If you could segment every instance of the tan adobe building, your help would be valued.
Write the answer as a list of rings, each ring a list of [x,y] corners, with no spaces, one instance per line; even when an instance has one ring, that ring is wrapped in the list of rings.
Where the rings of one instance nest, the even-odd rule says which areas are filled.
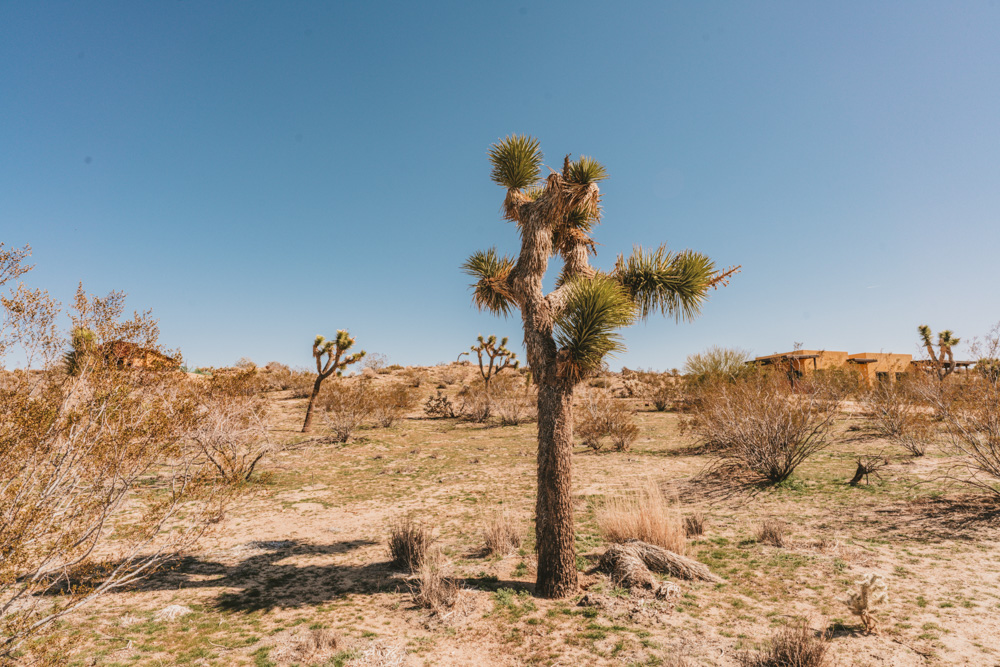
[[[865,384],[870,385],[877,381],[894,381],[915,367],[912,363],[912,355],[876,352],[850,354],[844,351],[816,350],[797,350],[795,351],[758,357],[752,362],[758,365],[772,365],[779,366],[798,377],[819,370],[843,370],[856,372]]]

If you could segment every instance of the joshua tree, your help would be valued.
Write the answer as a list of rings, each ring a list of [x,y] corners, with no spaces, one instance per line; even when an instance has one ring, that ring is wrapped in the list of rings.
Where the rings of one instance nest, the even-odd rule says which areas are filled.
[[[327,340],[321,335],[316,336],[312,349],[312,353],[316,361],[317,375],[307,408],[306,416],[302,429],[303,433],[310,432],[312,416],[315,401],[320,391],[322,381],[334,373],[340,376],[343,368],[358,361],[364,357],[366,353],[364,350],[341,359],[343,354],[353,346],[355,339],[349,336],[347,330],[338,330],[335,340]],[[326,357],[325,364],[322,358]]]
[[[496,346],[496,335],[491,335],[485,339],[481,334],[477,339],[479,344],[471,346],[470,350],[477,353],[480,372],[484,380],[485,388],[488,395],[491,379],[508,367],[518,368],[520,363],[516,359],[516,354],[507,349],[506,345],[508,341],[507,337],[502,338],[499,347]],[[488,359],[488,364],[484,364],[483,357],[484,351]]]
[[[518,257],[499,256],[495,249],[476,252],[462,265],[465,272],[475,278],[473,301],[478,308],[506,316],[517,307],[521,312],[528,360],[538,391],[538,431],[536,525],[538,560],[536,594],[553,599],[574,594],[577,588],[571,485],[571,458],[573,442],[572,400],[574,388],[582,379],[599,369],[606,355],[624,348],[617,330],[656,310],[682,320],[696,316],[710,288],[724,283],[736,268],[721,273],[707,256],[689,251],[669,253],[664,245],[650,252],[637,247],[627,259],[620,254],[612,272],[600,272],[589,266],[588,257],[596,251],[590,233],[601,217],[598,182],[607,176],[604,166],[585,155],[572,162],[567,155],[560,173],[552,172],[541,182],[542,156],[537,139],[525,136],[509,136],[491,147],[492,179],[507,190],[502,209],[505,219],[516,223],[522,242]],[[563,260],[562,272],[553,291],[545,295],[542,285],[550,257],[558,255]]]
[[[932,341],[932,332],[929,326],[921,325],[917,328],[923,344],[928,353],[930,361],[940,381],[942,381],[955,370],[954,360],[952,350],[953,346],[959,344],[960,339],[953,336],[952,330],[944,330],[938,333],[938,351],[936,355]]]

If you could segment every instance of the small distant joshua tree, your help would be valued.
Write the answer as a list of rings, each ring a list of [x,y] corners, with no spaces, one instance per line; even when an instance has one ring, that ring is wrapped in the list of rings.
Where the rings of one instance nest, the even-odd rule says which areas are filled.
[[[955,370],[952,347],[960,343],[960,339],[953,336],[952,330],[944,330],[938,333],[938,351],[936,355],[932,341],[932,331],[928,325],[920,325],[918,329],[922,342],[928,353],[932,365],[940,381],[942,381]]]
[[[309,401],[305,419],[302,429],[303,433],[309,432],[311,428],[313,409],[323,381],[331,375],[335,373],[340,376],[344,367],[356,363],[366,355],[364,350],[343,358],[344,354],[354,345],[355,341],[346,330],[338,330],[336,340],[326,340],[323,335],[318,335],[313,343],[312,353],[316,361],[317,375]],[[324,363],[323,359],[324,355],[326,359]]]
[[[507,349],[506,345],[508,341],[507,336],[501,339],[499,347],[496,346],[496,335],[491,335],[485,339],[481,334],[477,339],[479,344],[471,346],[471,350],[477,353],[480,372],[484,380],[486,391],[489,392],[490,383],[493,378],[506,368],[518,368],[520,363],[516,358],[516,354]],[[484,352],[488,359],[488,363],[484,363]]]

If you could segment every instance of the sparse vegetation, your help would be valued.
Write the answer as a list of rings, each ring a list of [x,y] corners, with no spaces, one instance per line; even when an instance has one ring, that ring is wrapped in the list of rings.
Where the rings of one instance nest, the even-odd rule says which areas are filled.
[[[521,547],[521,533],[511,514],[504,510],[494,510],[486,517],[483,535],[485,552],[490,555],[506,556],[514,552]]]
[[[388,541],[388,548],[391,561],[394,566],[405,571],[412,572],[418,571],[428,553],[432,540],[431,532],[424,526],[407,517],[394,521],[390,526],[390,531]]]
[[[830,445],[830,434],[839,401],[825,397],[820,391],[801,394],[791,393],[786,382],[777,373],[756,373],[747,378],[731,382],[720,382],[703,391],[694,415],[693,428],[703,444],[716,454],[721,461],[755,473],[768,483],[779,483],[787,479],[801,463]]]
[[[622,543],[632,540],[638,540],[662,547],[678,554],[684,554],[686,550],[686,532],[684,523],[675,505],[670,503],[656,484],[651,480],[647,480],[643,485],[630,493],[611,497],[598,508],[595,514],[598,526],[604,538],[609,542]]]
[[[783,627],[772,636],[765,646],[756,651],[746,651],[737,656],[742,667],[823,667],[828,664],[827,653],[830,644],[803,623],[793,625]]]
[[[582,406],[583,410],[576,430],[584,445],[596,450],[601,450],[606,439],[610,440],[617,451],[627,451],[639,435],[639,430],[634,421],[634,412],[625,401],[613,399],[606,392],[599,390],[590,390],[583,394]]]
[[[760,522],[756,529],[755,537],[757,542],[777,547],[785,547],[785,535],[787,527],[784,521],[769,518]]]

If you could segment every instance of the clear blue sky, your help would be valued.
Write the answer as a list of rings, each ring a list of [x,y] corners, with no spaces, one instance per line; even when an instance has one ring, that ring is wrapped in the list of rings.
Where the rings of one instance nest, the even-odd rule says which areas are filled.
[[[486,150],[509,132],[534,134],[554,167],[565,153],[592,155],[608,167],[597,265],[607,267],[634,243],[696,249],[744,270],[729,287],[712,294],[702,317],[690,325],[656,318],[625,331],[629,350],[611,364],[670,369],[709,345],[740,346],[761,354],[790,349],[796,340],[808,348],[915,353],[918,323],[966,337],[984,333],[1000,316],[1000,41],[1000,5],[996,2],[688,3],[250,2],[8,2],[0,3],[0,241],[34,247],[32,282],[68,302],[79,280],[90,292],[127,291],[132,308],[155,310],[165,346],[181,348],[191,365],[225,365],[241,357],[305,365],[312,337],[347,327],[364,348],[406,365],[450,361],[481,332],[521,339],[520,318],[500,319],[475,312],[460,264],[477,248],[517,249],[515,229],[497,214],[504,192],[490,181]]]

